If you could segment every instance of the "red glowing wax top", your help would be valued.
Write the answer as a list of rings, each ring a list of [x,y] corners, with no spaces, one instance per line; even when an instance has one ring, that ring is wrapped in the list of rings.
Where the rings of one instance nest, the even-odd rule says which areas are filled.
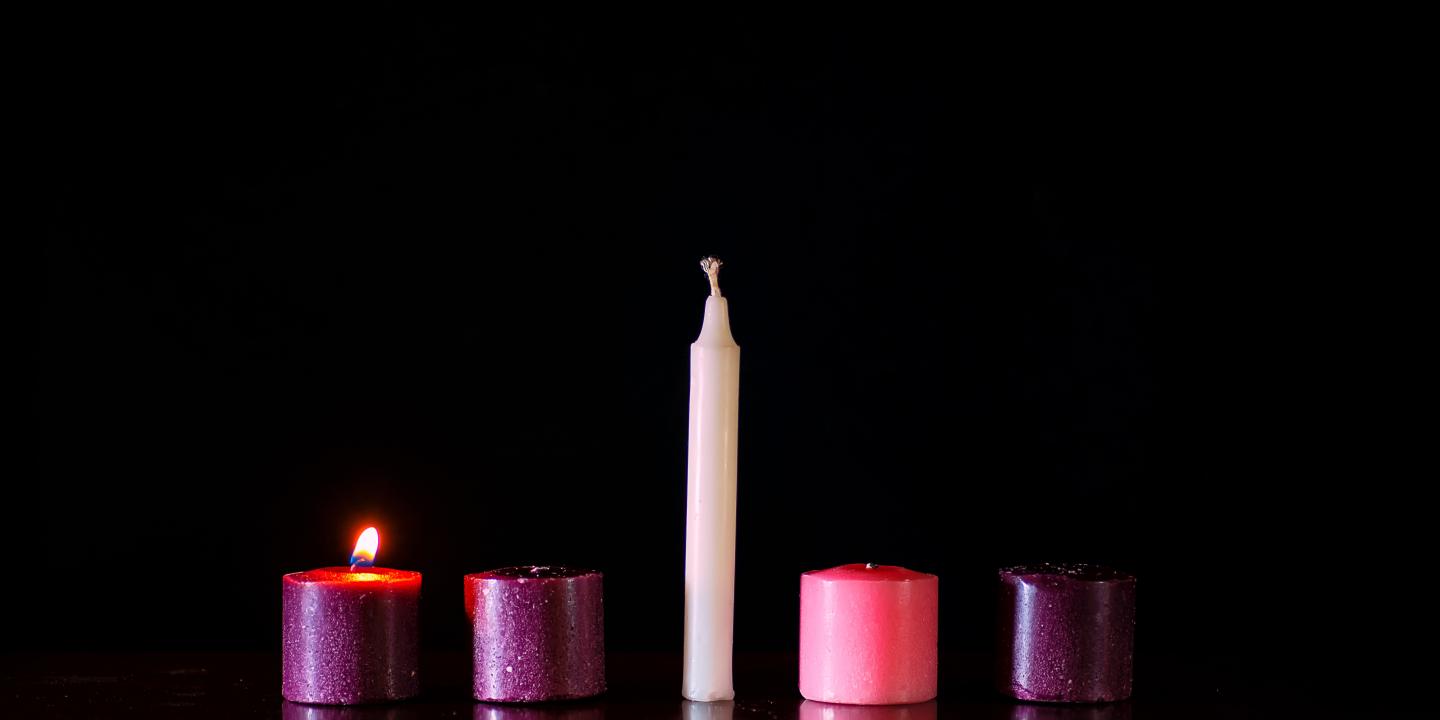
[[[349,567],[338,566],[315,569],[309,571],[286,574],[283,578],[286,582],[305,584],[329,584],[348,585],[365,584],[386,586],[401,589],[406,585],[412,585],[418,588],[421,580],[421,572],[375,567],[352,571]]]
[[[329,567],[289,574],[283,577],[286,582],[306,584],[377,584],[392,587],[397,590],[404,590],[408,584],[418,587],[421,576],[420,572],[373,567],[379,544],[378,531],[373,527],[368,527],[360,534],[350,559],[350,567]]]

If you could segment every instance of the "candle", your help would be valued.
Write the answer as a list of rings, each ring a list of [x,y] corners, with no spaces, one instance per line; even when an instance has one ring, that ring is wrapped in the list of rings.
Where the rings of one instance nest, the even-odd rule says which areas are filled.
[[[689,418],[683,672],[682,695],[689,700],[707,702],[733,699],[732,658],[734,598],[739,360],[740,349],[730,333],[727,303],[718,286],[719,258],[708,257],[700,262],[710,281],[711,295],[707,298],[701,332],[691,349],[690,411]]]
[[[600,694],[606,689],[605,666],[602,574],[594,571],[544,566],[520,566],[467,575],[465,579],[465,604],[472,628],[473,671],[472,676],[473,695],[478,700],[494,702],[534,702],[583,698]]]
[[[820,702],[871,705],[918,703],[933,699],[937,695],[938,577],[898,567],[869,564],[851,564],[801,575],[800,644],[800,692],[806,699]]]
[[[295,703],[352,704],[403,699],[418,694],[418,609],[421,573],[372,566],[379,543],[376,528],[367,528],[361,535],[348,567],[330,567],[285,575],[282,579],[283,628],[282,697]]]
[[[997,685],[1002,693],[1021,700],[1052,702],[1100,702],[1126,699],[1131,693],[1132,683],[1135,577],[1103,566],[1041,564],[1000,569]]]

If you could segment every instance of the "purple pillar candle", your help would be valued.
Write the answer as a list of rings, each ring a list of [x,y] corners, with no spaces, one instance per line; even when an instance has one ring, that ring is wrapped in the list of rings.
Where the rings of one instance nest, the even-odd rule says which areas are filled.
[[[421,574],[417,572],[374,567],[330,567],[283,576],[283,635],[282,694],[285,699],[298,703],[351,704],[398,700],[418,695],[418,611]]]
[[[605,669],[602,574],[594,571],[544,566],[518,566],[465,576],[465,604],[472,626],[473,654],[473,693],[476,700],[496,702],[534,702],[583,698],[597,695],[605,691]]]
[[[1135,577],[1102,566],[1041,564],[1000,569],[998,687],[1003,694],[1025,701],[1076,703],[1116,701],[1130,697],[1132,685]]]

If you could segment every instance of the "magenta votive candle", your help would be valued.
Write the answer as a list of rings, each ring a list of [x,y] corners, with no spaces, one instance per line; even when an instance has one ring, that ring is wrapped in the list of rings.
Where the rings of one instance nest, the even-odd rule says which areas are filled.
[[[350,704],[400,700],[418,695],[418,613],[421,573],[377,567],[356,568],[332,567],[285,575],[282,579],[283,621],[282,697],[295,703]]]
[[[493,702],[535,702],[593,697],[605,691],[605,666],[602,573],[594,571],[548,566],[516,566],[465,576],[465,605],[472,625],[473,669],[473,694],[477,700]]]
[[[1041,564],[1000,569],[997,685],[1001,692],[1017,699],[1042,702],[1081,703],[1116,701],[1130,697],[1132,689],[1135,577],[1107,567],[1082,564]]]

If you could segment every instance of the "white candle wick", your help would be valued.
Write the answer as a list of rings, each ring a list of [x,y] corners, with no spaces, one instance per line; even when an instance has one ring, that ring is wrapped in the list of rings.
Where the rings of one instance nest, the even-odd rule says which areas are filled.
[[[708,277],[711,289],[711,295],[715,297],[722,297],[718,281],[718,273],[723,263],[718,257],[712,256],[707,256],[700,261],[700,265]]]

